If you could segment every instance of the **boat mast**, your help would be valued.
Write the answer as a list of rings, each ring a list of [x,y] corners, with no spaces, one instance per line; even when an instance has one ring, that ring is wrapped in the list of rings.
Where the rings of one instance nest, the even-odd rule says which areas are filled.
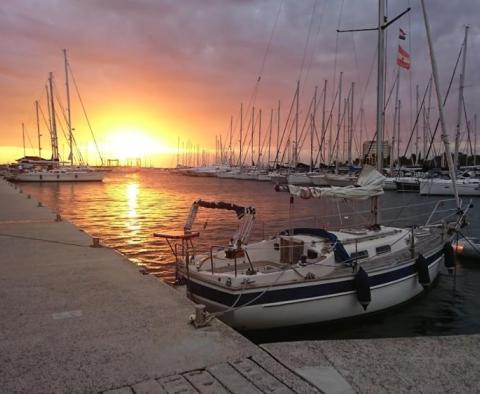
[[[341,130],[341,121],[342,115],[341,117],[342,97],[342,82],[343,72],[340,72],[339,83],[339,97],[338,104],[337,125],[337,134],[335,144],[335,153],[334,151],[335,157],[335,174],[338,174],[339,164],[338,166],[339,154],[339,138]]]
[[[22,134],[23,150],[23,154],[24,158],[26,157],[26,153],[25,140],[25,129],[23,121],[22,123]]]
[[[41,137],[39,121],[39,104],[37,99],[35,102],[36,116],[37,134],[38,143],[38,147],[39,157],[41,157],[41,149],[42,151],[41,144]]]
[[[271,151],[272,136],[273,124],[273,107],[271,110],[270,124],[269,129],[269,139],[268,152],[267,165],[267,169],[271,168],[270,167]]]
[[[322,136],[321,144],[325,147],[327,145],[324,143],[325,135],[326,137],[325,122],[326,105],[327,85],[327,79],[325,79],[324,82],[323,102],[322,105],[322,132],[321,136]],[[325,154],[323,158],[325,162],[327,155]],[[325,153],[326,153],[326,149],[324,148],[323,149]]]
[[[230,127],[229,146],[229,164],[230,168],[232,166],[233,158],[232,140],[233,132],[233,115],[231,115],[230,122]]]
[[[257,164],[257,168],[260,168],[261,164],[261,160],[262,152],[263,148],[261,144],[262,124],[261,125],[262,115],[262,111],[263,110],[259,109],[258,118],[259,116],[259,129],[258,134],[259,132],[258,139],[258,153]]]
[[[73,140],[71,120],[71,106],[70,101],[69,80],[68,63],[67,54],[67,50],[63,48],[64,59],[65,75],[65,79],[67,106],[67,122],[69,141],[69,147],[70,151],[69,155],[70,165],[73,165]]]
[[[401,101],[399,98],[398,102],[397,119],[397,147],[396,145],[397,153],[397,168],[400,168],[400,123],[401,105]]]
[[[352,149],[353,129],[354,107],[354,94],[355,82],[352,82],[351,87],[350,111],[350,123],[348,141],[348,162],[349,166],[353,166],[352,155]]]
[[[378,55],[377,60],[377,88],[376,123],[376,164],[377,170],[381,173],[383,173],[383,139],[384,117],[384,96],[385,92],[384,88],[385,68],[385,49],[384,36],[385,10],[385,5],[384,0],[379,0],[378,15],[378,26],[377,30],[378,34],[377,51]],[[379,226],[380,220],[379,201],[378,197],[374,197],[373,200],[374,226]]]
[[[314,164],[313,158],[314,142],[314,132],[316,132],[316,126],[315,128],[316,119],[317,97],[318,86],[315,86],[314,97],[313,108],[313,112],[311,122],[310,144],[310,172],[314,171],[313,170]]]
[[[427,38],[431,63],[433,78],[435,85],[436,96],[442,134],[441,136],[444,146],[450,175],[452,182],[452,186],[457,207],[459,210],[461,206],[458,194],[456,180],[456,175],[453,161],[452,159],[444,115],[442,102],[438,77],[438,73],[436,60],[432,42],[429,22],[424,0],[421,0],[421,4],[422,8]]]
[[[459,169],[459,150],[461,129],[462,117],[463,99],[466,63],[467,46],[468,32],[469,26],[467,25],[465,28],[465,33],[463,45],[462,62],[462,70],[459,77],[459,84],[458,105],[457,112],[456,131],[454,153],[454,163],[455,169]]]
[[[398,132],[397,128],[398,106],[399,97],[400,70],[400,66],[397,65],[397,70],[395,84],[395,90],[396,88],[395,97],[395,105],[393,121],[392,138],[392,142],[390,158],[390,169],[392,171],[395,160],[394,152],[394,148],[397,148],[398,144],[397,136]],[[398,156],[396,160],[399,160]]]
[[[52,160],[59,161],[58,142],[56,124],[56,116],[54,103],[53,90],[53,74],[51,71],[49,74],[49,96],[50,100],[51,120],[51,133],[52,155]]]
[[[297,80],[296,97],[296,106],[295,127],[295,146],[294,144],[295,149],[293,153],[293,158],[294,168],[296,169],[298,162],[298,134],[299,114],[299,92],[300,82],[301,81]]]
[[[378,52],[377,66],[377,84],[376,133],[376,165],[379,172],[383,173],[383,142],[384,120],[384,101],[385,53],[384,33],[385,13],[385,7],[384,0],[379,0],[378,25],[378,47],[377,54]],[[378,209],[376,209],[376,225],[378,222]]]
[[[242,147],[243,129],[243,103],[241,103],[240,114],[240,130],[239,135],[240,133],[239,146],[239,163],[241,169],[242,167]]]
[[[252,106],[251,119],[251,163],[252,167],[254,163],[254,128],[255,112],[255,108],[256,107]]]
[[[473,154],[474,156],[473,161],[473,165],[476,166],[476,157],[477,139],[477,114],[474,114],[474,147]]]
[[[415,124],[415,165],[418,165],[419,161],[418,159],[419,149],[419,140],[418,125],[418,121]],[[419,105],[419,86],[417,83],[416,88],[416,114],[418,120]]]

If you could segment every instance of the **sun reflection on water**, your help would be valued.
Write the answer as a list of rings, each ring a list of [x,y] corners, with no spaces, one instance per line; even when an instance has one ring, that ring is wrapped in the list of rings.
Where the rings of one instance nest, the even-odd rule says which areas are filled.
[[[128,219],[126,225],[127,228],[135,234],[139,229],[140,231],[141,226],[138,220],[138,212],[137,214],[138,203],[139,187],[138,183],[130,183],[126,185],[126,191],[128,210],[127,215]]]

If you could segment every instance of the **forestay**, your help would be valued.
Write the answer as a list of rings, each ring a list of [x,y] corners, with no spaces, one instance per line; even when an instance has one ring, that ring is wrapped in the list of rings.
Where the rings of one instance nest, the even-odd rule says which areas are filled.
[[[355,185],[340,187],[320,188],[322,187],[302,187],[291,185],[288,186],[290,194],[306,199],[313,198],[331,198],[338,199],[365,200],[383,194],[383,185],[385,177],[381,174],[372,166],[365,166],[362,171]]]

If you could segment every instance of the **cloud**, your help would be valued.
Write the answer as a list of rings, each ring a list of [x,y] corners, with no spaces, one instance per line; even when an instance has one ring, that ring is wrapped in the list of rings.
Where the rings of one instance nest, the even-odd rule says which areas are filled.
[[[344,71],[344,87],[356,82],[357,104],[364,93],[369,130],[373,130],[373,113],[375,106],[375,69],[367,90],[366,85],[376,51],[376,36],[374,32],[336,34],[337,25],[343,28],[373,27],[376,23],[377,1],[344,0],[340,1],[314,0],[303,1],[251,0],[246,1],[194,0],[108,0],[92,1],[66,0],[22,1],[6,0],[0,4],[0,51],[0,88],[2,104],[0,111],[5,127],[0,136],[0,144],[11,144],[19,138],[12,132],[25,116],[32,116],[31,104],[42,91],[47,72],[53,71],[60,77],[62,73],[61,48],[69,48],[73,68],[91,103],[102,108],[119,105],[122,101],[159,109],[159,117],[172,116],[168,124],[176,123],[193,140],[200,129],[209,135],[213,146],[215,133],[228,129],[230,114],[238,112],[240,102],[249,102],[265,56],[265,62],[257,95],[257,105],[268,111],[280,98],[285,106],[291,101],[297,78],[302,81],[302,104],[308,104],[315,85],[323,86],[323,79],[329,79],[329,90],[333,87],[333,71]],[[470,113],[479,111],[480,78],[475,66],[480,60],[480,35],[475,23],[480,11],[478,0],[460,0],[445,2],[427,0],[442,80],[442,87],[445,91],[463,36],[463,24],[471,24],[470,31],[466,97]],[[416,83],[424,88],[430,72],[423,21],[418,2],[389,2],[389,17],[395,16],[412,3],[412,12],[391,26],[388,32],[388,84],[392,81],[396,51],[398,26],[402,27],[409,34],[413,68],[411,73],[413,90]],[[410,79],[406,73],[401,88],[405,118],[409,120]],[[280,4],[281,10],[267,54],[267,48]],[[448,113],[454,113],[454,104]]]

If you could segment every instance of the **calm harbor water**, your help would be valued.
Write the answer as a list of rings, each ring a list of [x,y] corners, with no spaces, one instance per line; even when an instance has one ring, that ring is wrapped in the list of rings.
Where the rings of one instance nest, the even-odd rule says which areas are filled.
[[[193,200],[199,199],[225,201],[247,206],[252,205],[257,208],[257,221],[251,240],[259,240],[292,226],[315,226],[329,229],[369,222],[371,218],[369,202],[348,204],[325,201],[296,199],[290,206],[288,193],[275,192],[272,184],[256,182],[211,178],[193,178],[151,170],[144,170],[134,173],[109,173],[103,183],[51,184],[23,184],[23,189],[92,235],[100,237],[105,244],[116,248],[136,264],[141,265],[166,282],[172,283],[174,278],[174,266],[168,245],[154,237],[153,233],[182,229]],[[360,320],[324,326],[272,331],[249,334],[256,341],[338,338],[359,338],[480,333],[480,263],[459,264],[455,276],[441,275],[436,287],[418,299],[395,310]],[[424,197],[414,194],[388,192],[382,197],[383,221],[387,224],[403,225],[424,223],[438,200],[443,198]],[[197,245],[207,251],[208,245],[225,245],[235,230],[238,221],[232,212],[213,210],[201,210],[197,218],[197,228],[202,232]],[[474,207],[469,215],[470,225],[464,233],[480,237],[480,211]],[[451,202],[444,202],[439,210],[451,208]],[[480,203],[480,197],[472,202]],[[443,212],[442,217],[450,213]]]

